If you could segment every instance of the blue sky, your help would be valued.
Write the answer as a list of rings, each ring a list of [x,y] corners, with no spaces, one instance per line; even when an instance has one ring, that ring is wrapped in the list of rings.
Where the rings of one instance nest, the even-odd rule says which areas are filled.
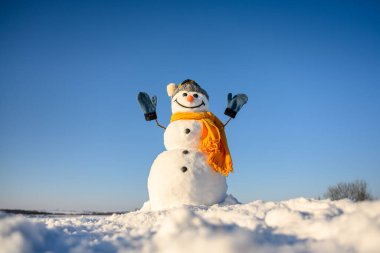
[[[103,1],[1,1],[0,8],[0,208],[18,208],[59,210],[129,210],[140,206],[148,198],[146,184],[151,164],[156,156],[164,150],[162,129],[145,120],[136,101],[137,92],[144,91],[158,96],[158,116],[161,123],[167,126],[170,116],[170,101],[166,93],[166,83],[195,79],[209,93],[211,111],[225,122],[226,93],[247,93],[249,102],[227,128],[227,134],[236,172],[228,177],[229,191],[243,202],[255,200],[279,200],[297,197],[321,197],[328,186],[341,181],[366,179],[374,196],[380,197],[380,15],[379,1]]]

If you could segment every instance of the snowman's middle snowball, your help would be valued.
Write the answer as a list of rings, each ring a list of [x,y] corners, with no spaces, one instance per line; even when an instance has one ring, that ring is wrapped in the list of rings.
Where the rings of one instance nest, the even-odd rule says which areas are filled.
[[[206,160],[205,154],[195,149],[177,149],[166,151],[158,155],[152,166],[148,180],[148,189],[150,202],[152,210],[158,210],[170,208],[183,205],[210,205],[222,202],[225,199],[227,190],[226,178],[209,167]],[[186,150],[189,152],[184,152]]]
[[[179,120],[170,123],[166,129],[164,135],[164,145],[167,150],[180,149],[199,149],[201,140],[202,132],[202,126],[199,120]]]

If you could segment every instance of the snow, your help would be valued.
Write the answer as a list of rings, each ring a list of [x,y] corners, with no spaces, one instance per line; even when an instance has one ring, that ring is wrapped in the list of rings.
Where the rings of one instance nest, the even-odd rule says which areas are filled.
[[[226,177],[216,172],[208,165],[205,154],[194,149],[184,150],[178,149],[163,152],[158,156],[152,165],[148,179],[148,190],[151,210],[157,210],[171,208],[185,204],[190,205],[210,205],[221,202],[225,199],[227,190]],[[144,210],[148,207],[145,205]]]
[[[301,198],[277,202],[256,201],[245,204],[234,204],[233,197],[229,195],[227,203],[210,206],[186,206],[160,211],[136,211],[121,215],[99,216],[26,217],[0,214],[0,253],[23,252],[106,252],[238,252],[347,252],[376,253],[380,252],[380,201],[354,203],[347,200],[336,201],[324,200],[316,200]]]
[[[184,148],[193,149],[199,149],[201,139],[202,131],[202,127],[200,121],[194,120],[179,120],[170,123],[166,129],[164,135],[164,145],[167,150],[180,149],[186,149]]]

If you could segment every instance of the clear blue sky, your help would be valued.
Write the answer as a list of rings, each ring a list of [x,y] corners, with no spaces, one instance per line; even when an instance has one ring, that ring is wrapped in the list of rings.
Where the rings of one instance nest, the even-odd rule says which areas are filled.
[[[228,177],[229,192],[244,202],[260,199],[267,200],[322,196],[328,186],[340,182],[364,178],[375,196],[380,197],[380,1],[327,1],[51,1],[0,1],[0,208],[12,208],[78,210],[126,210],[138,207],[148,198],[146,184],[151,164],[157,155],[164,150],[163,131],[151,122],[146,122],[135,99],[139,90],[158,95],[158,115],[161,123],[167,125],[170,117],[170,101],[166,94],[166,84],[192,78],[209,92],[211,110],[223,121],[228,120],[224,113],[227,92],[248,94],[250,101],[226,129],[236,172]]]

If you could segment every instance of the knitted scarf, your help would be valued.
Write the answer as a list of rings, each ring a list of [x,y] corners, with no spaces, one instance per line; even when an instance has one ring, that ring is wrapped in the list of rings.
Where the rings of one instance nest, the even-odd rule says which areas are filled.
[[[174,113],[171,118],[171,122],[178,120],[197,120],[201,121],[202,127],[202,134],[200,146],[200,150],[208,155],[208,163],[215,171],[220,173],[226,176],[231,172],[233,172],[232,161],[230,153],[228,146],[223,124],[217,117],[210,112],[181,112],[177,113]]]

